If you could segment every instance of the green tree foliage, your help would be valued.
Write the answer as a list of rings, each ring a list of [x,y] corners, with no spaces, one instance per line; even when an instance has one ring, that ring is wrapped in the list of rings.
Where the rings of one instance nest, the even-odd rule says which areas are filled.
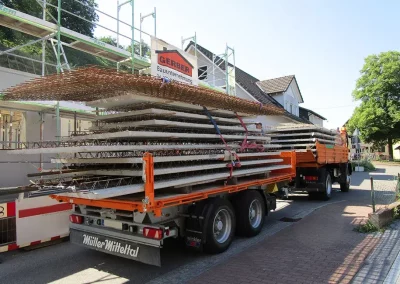
[[[353,92],[353,97],[357,100],[361,100],[361,105],[355,109],[353,115],[349,121],[348,126],[350,132],[356,128],[360,130],[362,140],[368,143],[373,143],[377,145],[388,144],[389,148],[389,155],[392,160],[393,156],[393,143],[400,140],[400,52],[394,51],[380,53],[379,55],[371,55],[366,58],[365,63],[361,71],[361,75],[356,84],[356,88]]]

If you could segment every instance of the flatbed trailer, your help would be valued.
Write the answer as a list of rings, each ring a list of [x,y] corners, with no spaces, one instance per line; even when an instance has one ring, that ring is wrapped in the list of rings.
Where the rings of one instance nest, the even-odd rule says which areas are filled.
[[[67,202],[75,205],[75,211],[70,217],[70,242],[100,251],[154,265],[161,266],[160,252],[165,240],[169,238],[182,238],[188,247],[204,250],[209,253],[219,253],[228,249],[235,234],[249,237],[257,235],[261,231],[266,216],[270,210],[276,209],[275,183],[288,182],[296,177],[296,152],[283,152],[270,158],[282,158],[282,165],[291,165],[286,168],[275,170],[258,177],[241,177],[228,181],[194,187],[190,193],[156,193],[154,189],[154,167],[153,158],[150,153],[146,153],[143,158],[143,170],[144,194],[137,196],[122,196],[114,198],[98,200],[59,195],[50,196],[61,202]]]
[[[5,91],[7,99],[40,99],[49,98],[57,100],[84,101],[90,106],[106,112],[103,117],[100,113],[91,133],[71,136],[60,141],[26,143],[22,149],[10,150],[10,154],[59,154],[52,162],[66,164],[54,170],[30,175],[37,190],[63,188],[66,192],[50,196],[58,201],[74,204],[75,211],[70,217],[70,241],[85,247],[154,265],[161,265],[160,250],[167,238],[182,238],[187,246],[213,253],[219,253],[228,249],[235,234],[250,237],[258,234],[262,229],[267,212],[276,208],[277,183],[291,181],[296,175],[296,154],[292,151],[281,152],[279,144],[270,143],[270,138],[257,129],[248,128],[241,117],[282,114],[281,110],[272,105],[263,105],[214,91],[163,79],[90,67],[75,70],[65,74],[43,77]]]
[[[345,142],[344,145],[330,145],[322,144],[317,141],[315,144],[315,150],[296,151],[296,178],[290,183],[292,190],[297,191],[304,191],[308,192],[311,198],[318,198],[326,200],[331,199],[332,189],[332,184],[336,182],[340,184],[340,188],[342,192],[348,192],[350,188],[350,177],[352,173],[352,168],[348,156],[349,151]]]

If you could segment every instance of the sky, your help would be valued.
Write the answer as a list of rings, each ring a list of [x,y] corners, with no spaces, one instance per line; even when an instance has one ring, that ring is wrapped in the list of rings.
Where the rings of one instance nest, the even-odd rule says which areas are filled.
[[[200,1],[184,0],[135,0],[134,10],[135,27],[139,28],[139,15],[151,13],[157,7],[157,37],[179,47],[181,46],[181,37],[190,37],[197,33],[197,43],[217,54],[224,53],[226,44],[235,49],[236,66],[260,80],[269,79],[287,75],[295,75],[304,100],[303,107],[309,108],[327,118],[323,126],[330,128],[342,126],[351,116],[355,107],[360,103],[353,101],[352,92],[366,56],[392,50],[396,50],[400,47],[399,22],[400,1],[394,0],[254,0],[241,1],[205,0]],[[117,17],[117,0],[97,0],[100,10]],[[131,6],[127,4],[121,8],[120,19],[131,24]],[[100,24],[110,29],[116,29],[116,21],[100,14]],[[154,34],[154,24],[152,18],[148,18],[143,21],[143,31]],[[117,36],[101,28],[97,28],[95,36],[107,35]],[[129,27],[121,25],[120,32],[130,36]],[[144,42],[149,40],[148,36],[143,35]],[[139,33],[135,33],[135,39],[139,39]],[[122,37],[120,43],[126,43]]]

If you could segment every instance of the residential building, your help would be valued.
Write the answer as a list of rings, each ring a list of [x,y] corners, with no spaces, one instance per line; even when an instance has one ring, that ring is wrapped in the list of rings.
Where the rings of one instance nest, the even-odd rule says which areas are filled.
[[[226,78],[225,67],[225,61],[199,44],[196,45],[197,51],[199,75],[199,80],[212,86],[220,86],[219,88],[223,91],[225,87]],[[267,93],[261,88],[257,84],[260,80],[239,68],[235,66],[235,95],[240,98],[258,102],[265,104],[271,104],[283,109],[282,104],[272,96]],[[303,119],[298,116],[298,112],[291,112],[284,109],[283,115],[279,116],[260,116],[254,119],[261,122],[265,128],[276,126],[282,123],[311,123]],[[186,48],[187,52],[194,54],[194,44],[192,41]]]
[[[300,109],[299,104],[304,102],[301,92],[296,79],[294,75],[271,79],[262,81],[239,68],[235,66],[234,70],[235,80],[234,92],[237,97],[266,104],[271,104],[283,109],[283,115],[279,116],[259,116],[255,120],[262,122],[264,128],[273,127],[283,123],[301,123],[314,124],[319,126],[323,126],[324,117],[310,110],[308,115],[300,116]],[[205,83],[212,86],[217,86],[221,91],[225,91],[226,83],[225,61],[220,57],[198,44],[196,44],[198,63],[198,71],[200,84]],[[192,41],[186,48],[187,52],[194,54],[195,50],[195,46]],[[229,64],[232,69],[233,65]]]
[[[265,80],[257,82],[257,86],[264,92],[272,97],[282,105],[286,111],[296,116],[299,116],[299,104],[304,102],[303,98],[300,91],[297,81],[294,75],[293,75]]]
[[[8,149],[14,149],[20,147],[24,147],[24,142],[40,141],[42,135],[43,141],[53,141],[57,140],[57,130],[55,106],[50,104],[52,102],[26,102],[0,101],[0,162],[0,187],[19,186],[30,184],[27,174],[32,172],[41,168],[48,169],[52,168],[56,165],[50,163],[50,159],[52,155],[14,155],[6,153]],[[60,112],[60,128],[61,136],[69,136],[76,129],[77,132],[88,130],[96,114],[79,109],[74,109],[70,103],[61,103]],[[0,91],[31,79],[37,78],[39,76],[28,73],[7,68],[0,67]],[[76,128],[73,127],[76,120]]]

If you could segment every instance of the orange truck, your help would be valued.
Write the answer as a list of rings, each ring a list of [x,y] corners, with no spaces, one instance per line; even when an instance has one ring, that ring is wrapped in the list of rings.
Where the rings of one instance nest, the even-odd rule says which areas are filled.
[[[352,171],[351,163],[349,161],[349,154],[347,134],[345,129],[341,129],[341,133],[342,145],[330,145],[322,144],[317,141],[315,145],[316,152],[310,150],[302,151],[296,151],[296,178],[289,184],[292,191],[304,191],[308,192],[310,197],[319,199],[328,200],[331,198],[333,183],[339,183],[342,192],[348,192],[350,188],[350,183]]]

